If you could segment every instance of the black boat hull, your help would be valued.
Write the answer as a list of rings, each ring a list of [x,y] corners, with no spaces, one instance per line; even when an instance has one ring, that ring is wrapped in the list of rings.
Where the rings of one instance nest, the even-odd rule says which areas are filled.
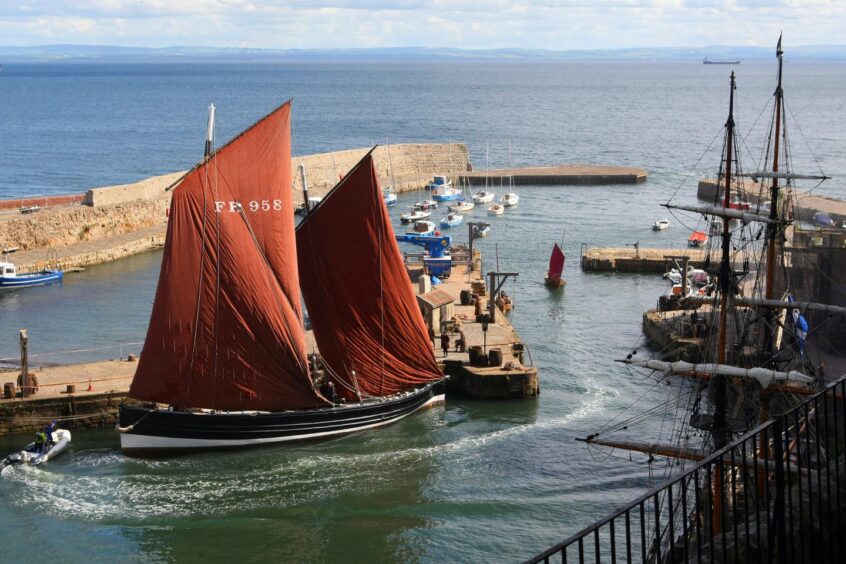
[[[160,409],[124,404],[120,406],[118,427],[121,439],[121,449],[130,454],[136,454],[246,447],[266,444],[319,439],[374,428],[395,422],[424,407],[444,402],[443,383],[428,384],[416,390],[378,401],[309,410],[278,412],[191,412]]]

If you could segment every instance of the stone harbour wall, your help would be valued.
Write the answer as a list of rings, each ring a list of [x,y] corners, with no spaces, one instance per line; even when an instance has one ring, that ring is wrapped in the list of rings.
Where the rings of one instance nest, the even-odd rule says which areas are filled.
[[[11,211],[0,214],[0,249],[16,248],[20,251],[39,249],[56,249],[58,255],[52,260],[61,262],[64,256],[74,253],[69,247],[80,243],[103,240],[166,224],[172,191],[164,191],[184,176],[185,171],[151,177],[135,183],[89,189],[82,199],[82,205],[75,202],[43,209],[31,214],[22,214]],[[467,170],[469,164],[467,148],[461,144],[403,144],[376,147],[373,158],[383,185],[395,183],[398,191],[418,189],[436,174],[452,175]],[[295,157],[292,163],[294,175],[293,202],[302,202],[302,185],[297,168],[301,163],[305,165],[310,194],[316,196],[325,195],[370,149],[362,148]],[[116,249],[114,258],[137,252],[158,246],[160,242],[144,235],[147,242],[129,249]],[[92,259],[69,261],[67,265],[81,266],[101,262],[90,249],[85,251]]]
[[[17,215],[0,219],[0,248],[18,247],[22,251],[46,247],[58,249],[86,241],[99,240],[122,234],[129,233],[157,225],[166,225],[169,199],[160,198],[152,200],[140,200],[135,202],[94,207],[79,205],[71,205],[42,210],[36,213],[24,215]]]

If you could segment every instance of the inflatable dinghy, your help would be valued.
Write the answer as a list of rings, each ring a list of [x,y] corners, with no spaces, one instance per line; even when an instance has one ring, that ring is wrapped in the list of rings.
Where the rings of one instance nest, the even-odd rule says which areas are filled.
[[[31,443],[19,452],[8,455],[2,462],[1,468],[11,464],[22,463],[35,465],[39,465],[61,454],[71,442],[71,432],[65,429],[57,429],[51,433],[52,443],[47,450],[42,452],[37,446],[35,442]]]

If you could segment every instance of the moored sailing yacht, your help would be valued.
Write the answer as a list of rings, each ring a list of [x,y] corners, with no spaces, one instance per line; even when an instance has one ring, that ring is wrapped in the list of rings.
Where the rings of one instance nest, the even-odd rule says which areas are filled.
[[[122,449],[131,452],[234,447],[325,437],[390,424],[420,408],[443,400],[440,373],[394,237],[370,153],[313,209],[309,207],[295,234],[291,207],[290,103],[285,103],[196,166],[174,189],[160,277],[147,336],[129,396],[146,404],[121,404],[119,426]],[[307,355],[300,294],[301,289],[320,354]]]

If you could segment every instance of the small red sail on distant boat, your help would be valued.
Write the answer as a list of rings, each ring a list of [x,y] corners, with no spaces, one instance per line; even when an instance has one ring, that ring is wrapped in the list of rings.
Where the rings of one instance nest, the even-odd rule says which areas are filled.
[[[300,273],[292,211],[290,139],[290,103],[286,103],[199,163],[174,190],[159,282],[147,336],[128,397],[153,404],[121,404],[118,427],[123,450],[133,453],[232,447],[317,438],[381,426],[399,420],[424,406],[443,401],[442,376],[435,363],[422,318],[396,244],[369,153],[301,223]],[[307,358],[300,298],[300,274],[320,353]]]
[[[565,263],[565,256],[557,241],[554,245],[550,258],[548,272],[544,282],[546,286],[554,288],[563,286],[565,282],[562,276]]]

